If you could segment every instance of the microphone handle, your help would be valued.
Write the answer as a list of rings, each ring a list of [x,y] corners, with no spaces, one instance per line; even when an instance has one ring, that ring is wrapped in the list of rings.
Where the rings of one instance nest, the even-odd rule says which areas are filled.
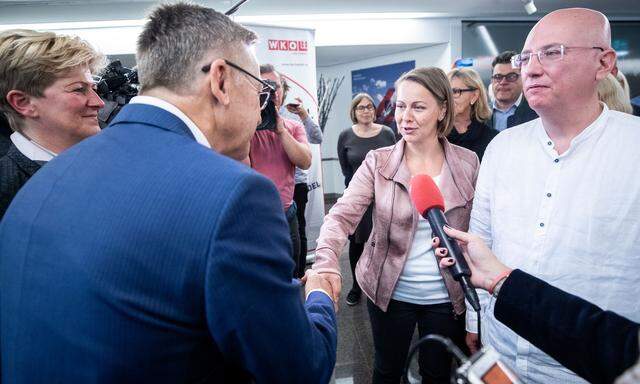
[[[446,248],[448,252],[448,256],[455,259],[455,264],[449,268],[454,279],[460,283],[466,299],[472,306],[476,312],[480,310],[480,306],[478,297],[474,287],[470,281],[471,271],[457,242],[445,233],[443,227],[448,224],[444,215],[440,209],[435,208],[426,211],[426,217],[431,227],[434,236],[440,238],[440,247]]]

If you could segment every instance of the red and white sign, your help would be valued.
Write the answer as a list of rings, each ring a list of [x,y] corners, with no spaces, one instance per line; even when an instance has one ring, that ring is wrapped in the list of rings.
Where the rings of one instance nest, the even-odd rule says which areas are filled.
[[[285,51],[304,52],[308,51],[308,42],[305,40],[292,40],[272,39],[268,39],[268,49],[272,51],[274,50],[281,51]]]

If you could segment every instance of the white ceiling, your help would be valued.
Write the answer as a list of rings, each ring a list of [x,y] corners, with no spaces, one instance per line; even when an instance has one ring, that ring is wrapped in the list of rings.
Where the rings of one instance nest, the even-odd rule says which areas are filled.
[[[373,0],[248,0],[236,14],[243,16],[297,14],[373,13],[400,12],[422,12],[433,13],[437,16],[473,18],[501,18],[526,17],[521,0]],[[131,19],[144,17],[146,11],[160,1],[137,0],[0,0],[0,23],[4,24],[12,21],[16,23],[56,22],[61,21]],[[602,11],[610,17],[640,17],[639,0],[534,0],[539,13],[545,13],[560,8],[574,6],[588,7]],[[223,11],[228,9],[238,0],[196,0],[196,2]]]
[[[396,53],[427,47],[432,45],[418,44],[395,44],[391,45],[369,45],[347,46],[334,46],[316,47],[317,66],[320,67],[342,64]]]

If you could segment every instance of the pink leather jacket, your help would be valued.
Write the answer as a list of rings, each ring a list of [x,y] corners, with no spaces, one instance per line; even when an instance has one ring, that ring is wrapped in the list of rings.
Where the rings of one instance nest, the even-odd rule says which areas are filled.
[[[342,196],[325,217],[320,233],[316,250],[316,260],[312,268],[317,271],[340,274],[338,259],[349,234],[353,232],[370,203],[374,204],[372,232],[356,267],[356,277],[364,293],[382,310],[386,311],[397,282],[408,256],[417,226],[419,215],[409,196],[410,172],[404,160],[405,140],[400,140],[397,144],[369,152],[365,160],[359,168]],[[445,157],[440,180],[441,189],[445,202],[445,216],[451,226],[464,231],[468,230],[475,184],[479,168],[479,160],[474,152],[449,143],[446,139],[441,139]],[[440,270],[456,315],[461,315],[465,310],[464,296],[458,283],[454,281],[449,270]]]

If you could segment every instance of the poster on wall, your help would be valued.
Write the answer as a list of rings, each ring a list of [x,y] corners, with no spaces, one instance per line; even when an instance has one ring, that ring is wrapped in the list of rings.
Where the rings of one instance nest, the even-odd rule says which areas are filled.
[[[394,110],[391,100],[395,91],[394,84],[397,79],[405,73],[415,68],[415,60],[355,70],[351,72],[352,80],[352,97],[359,93],[367,93],[373,98],[377,106],[376,111],[376,122],[391,127],[395,133]]]
[[[294,102],[294,98],[300,98],[304,106],[308,111],[311,118],[317,122],[318,114],[315,47],[313,30],[292,28],[251,25],[245,25],[258,34],[259,40],[255,49],[258,60],[261,64],[272,64],[289,86],[288,94],[283,104]],[[315,250],[317,237],[324,218],[324,195],[323,190],[320,145],[312,143],[312,165],[308,172],[308,179],[307,183],[309,188],[308,201],[305,212],[308,252]],[[290,118],[294,117],[289,114],[284,117]]]

